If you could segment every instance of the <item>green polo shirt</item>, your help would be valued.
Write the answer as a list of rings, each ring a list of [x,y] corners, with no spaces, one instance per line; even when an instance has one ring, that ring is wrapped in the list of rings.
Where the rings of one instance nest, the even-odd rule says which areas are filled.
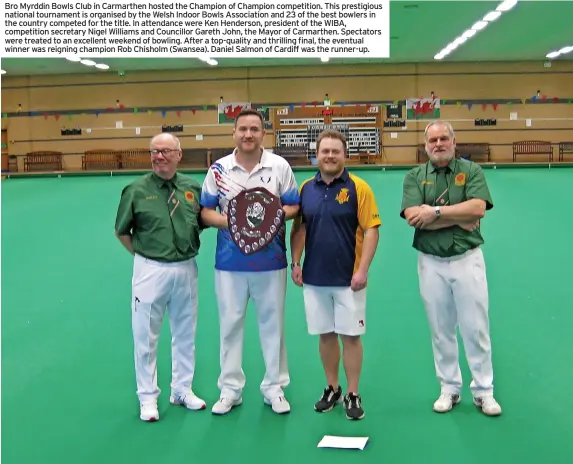
[[[149,173],[136,180],[123,189],[116,217],[115,230],[118,235],[131,235],[134,252],[149,259],[164,262],[179,262],[195,257],[199,251],[202,226],[200,219],[200,201],[201,185],[189,176],[179,173],[169,181],[165,181],[154,173]]]
[[[405,219],[404,212],[407,208],[424,204],[432,206],[444,206],[458,204],[471,199],[479,198],[486,202],[486,210],[493,208],[493,203],[482,168],[477,164],[468,160],[453,159],[446,168],[437,168],[430,162],[416,167],[409,171],[404,180],[403,187],[403,196],[400,216]],[[440,257],[450,257],[460,255],[485,243],[479,228],[473,231],[467,231],[457,225],[446,228],[434,230],[415,229],[413,247],[421,252]]]

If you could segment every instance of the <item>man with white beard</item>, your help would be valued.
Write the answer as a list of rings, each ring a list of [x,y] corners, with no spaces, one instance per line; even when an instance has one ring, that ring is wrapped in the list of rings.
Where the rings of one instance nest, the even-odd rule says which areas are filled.
[[[501,407],[493,397],[493,374],[488,309],[488,288],[484,258],[480,247],[484,242],[480,229],[480,221],[494,205],[481,167],[474,162],[455,159],[456,146],[454,130],[449,123],[437,121],[429,124],[425,130],[425,148],[430,161],[409,171],[404,179],[401,215],[415,229],[413,247],[418,250],[418,272],[420,293],[426,310],[431,333],[436,374],[441,386],[441,393],[433,407],[436,412],[448,412],[461,401],[462,378],[459,364],[456,329],[459,325],[472,378],[470,386],[474,404],[487,415],[496,416],[501,414]]]

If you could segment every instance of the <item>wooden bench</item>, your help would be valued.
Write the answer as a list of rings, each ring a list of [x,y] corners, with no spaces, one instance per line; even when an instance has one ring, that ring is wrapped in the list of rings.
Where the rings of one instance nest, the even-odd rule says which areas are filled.
[[[24,158],[24,172],[38,172],[61,171],[63,170],[62,161],[63,154],[61,152],[49,151],[39,151],[35,152],[31,152],[26,154]]]
[[[567,154],[573,154],[573,142],[560,142],[558,146],[559,150],[559,161],[564,161],[564,155]]]
[[[486,163],[490,161],[490,156],[491,152],[489,143],[457,143],[456,146],[456,156],[460,158],[465,158],[476,162],[476,158],[485,158]]]
[[[151,169],[151,157],[149,149],[134,149],[132,150],[123,150],[119,152],[120,156],[120,169]]]
[[[306,145],[295,145],[291,146],[277,147],[273,152],[278,155],[283,157],[291,166],[305,166],[310,164],[310,160],[307,154],[307,149]]]
[[[545,141],[519,141],[517,142],[513,142],[513,161],[516,161],[518,155],[548,155],[548,161],[553,161],[553,147],[551,142]]]
[[[489,143],[456,143],[456,158],[464,158],[471,159],[473,162],[478,160],[474,157],[484,158],[488,162],[490,161],[491,151]],[[420,144],[417,146],[416,161],[419,163],[427,162],[428,158],[425,148],[425,144]]]
[[[118,170],[120,166],[120,155],[116,150],[106,149],[100,150],[92,150],[86,151],[82,157],[82,170]]]
[[[382,155],[380,154],[364,152],[360,152],[358,156],[359,156],[360,160],[360,164],[377,164],[377,162],[382,161]]]

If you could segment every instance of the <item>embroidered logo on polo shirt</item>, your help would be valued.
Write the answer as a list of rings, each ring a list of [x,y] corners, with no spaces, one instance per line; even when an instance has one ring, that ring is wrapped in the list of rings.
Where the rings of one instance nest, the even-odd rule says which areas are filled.
[[[457,186],[461,186],[465,185],[466,181],[466,176],[464,172],[460,173],[455,177],[455,185]]]
[[[348,188],[342,188],[334,199],[340,204],[346,203],[348,202],[350,197]]]
[[[185,191],[185,197],[188,202],[194,202],[195,200],[195,196],[193,192],[189,191]]]

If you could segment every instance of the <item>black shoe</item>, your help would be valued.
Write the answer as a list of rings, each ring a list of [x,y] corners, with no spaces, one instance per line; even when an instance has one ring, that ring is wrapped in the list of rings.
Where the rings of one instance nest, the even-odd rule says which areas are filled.
[[[327,412],[332,410],[336,404],[341,402],[342,394],[342,390],[339,385],[336,391],[330,384],[324,391],[322,396],[320,400],[315,404],[314,409],[319,412]]]
[[[360,395],[349,393],[344,398],[344,404],[346,411],[346,417],[350,420],[359,420],[364,418],[365,414],[362,408]]]

